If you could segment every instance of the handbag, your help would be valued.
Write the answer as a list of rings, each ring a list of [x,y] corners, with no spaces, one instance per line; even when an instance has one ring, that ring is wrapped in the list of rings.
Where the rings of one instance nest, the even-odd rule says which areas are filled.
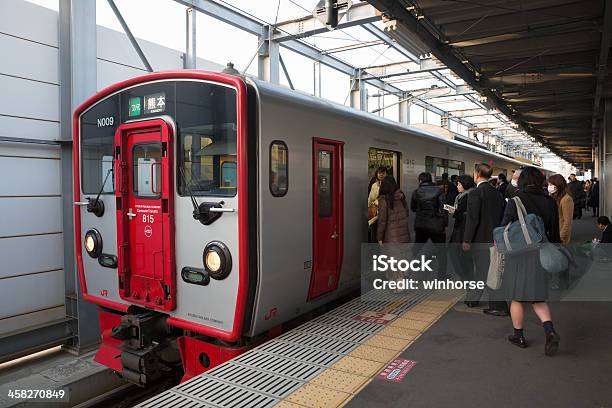
[[[504,254],[500,253],[495,246],[489,247],[490,255],[490,262],[488,271],[486,285],[493,290],[497,290],[501,288],[504,270],[505,262],[505,258]]]
[[[569,257],[572,255],[564,252],[568,250],[551,243],[547,242],[540,247],[539,256],[540,263],[544,270],[550,273],[556,274],[568,269],[569,265]]]
[[[522,202],[519,197],[513,197],[517,210],[518,220],[512,222],[505,226],[498,227],[493,230],[493,238],[498,251],[503,254],[512,254],[534,249],[538,249],[545,236],[545,229],[543,221],[537,214],[528,214]]]
[[[368,220],[370,220],[377,216],[378,212],[378,208],[376,205],[372,205],[368,207]]]

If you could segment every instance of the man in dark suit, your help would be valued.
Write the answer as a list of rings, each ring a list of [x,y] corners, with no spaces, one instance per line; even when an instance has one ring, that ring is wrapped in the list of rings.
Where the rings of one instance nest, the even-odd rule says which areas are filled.
[[[602,230],[602,234],[601,238],[599,242],[601,243],[608,244],[612,243],[612,229],[609,218],[606,216],[600,216],[597,220],[597,225],[600,230]]]
[[[569,178],[569,182],[567,187],[568,191],[574,202],[574,212],[573,219],[580,219],[582,216],[582,209],[584,205],[586,194],[584,191],[584,184],[577,179],[575,174],[570,174]]]
[[[500,226],[503,216],[505,204],[505,200],[502,194],[488,182],[492,174],[492,168],[487,164],[483,163],[475,165],[474,179],[478,186],[468,194],[467,211],[463,241],[463,251],[471,250],[475,268],[475,280],[486,281],[490,260],[490,254],[489,250],[493,242],[493,229]],[[508,316],[509,312],[507,304],[503,299],[501,292],[488,288],[489,302],[489,308],[484,310],[484,313],[497,316]],[[474,291],[468,294],[468,301],[477,304],[483,291]]]

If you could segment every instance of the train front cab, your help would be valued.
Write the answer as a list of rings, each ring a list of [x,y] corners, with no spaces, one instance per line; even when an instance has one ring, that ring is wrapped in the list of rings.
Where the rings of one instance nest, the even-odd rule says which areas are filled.
[[[244,351],[242,336],[250,318],[248,297],[253,295],[256,275],[249,276],[249,262],[257,257],[250,256],[249,239],[254,237],[255,223],[248,224],[256,209],[253,191],[249,191],[250,166],[255,165],[247,136],[247,90],[243,79],[221,74],[181,71],[156,73],[132,79],[103,90],[78,108],[74,116],[75,231],[76,257],[80,286],[84,299],[99,305],[102,344],[96,356],[97,361],[121,373],[127,379],[141,385],[161,377],[171,371],[183,371],[185,380]]]

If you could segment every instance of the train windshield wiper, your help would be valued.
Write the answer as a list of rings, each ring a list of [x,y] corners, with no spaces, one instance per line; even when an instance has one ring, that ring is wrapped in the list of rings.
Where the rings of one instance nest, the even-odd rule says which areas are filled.
[[[190,197],[193,207],[193,218],[197,220],[201,219],[201,214],[199,206],[192,191],[190,187],[192,180],[188,183],[185,175],[184,168],[184,164],[181,166],[179,166],[179,171],[184,185],[186,190]]]
[[[104,189],[108,179],[111,173],[113,173],[113,168],[108,170],[101,187],[95,198],[92,201],[91,197],[87,197],[87,202],[81,203],[77,203],[81,205],[85,205],[88,212],[92,213],[98,217],[102,217],[104,213],[104,203],[99,199]]]

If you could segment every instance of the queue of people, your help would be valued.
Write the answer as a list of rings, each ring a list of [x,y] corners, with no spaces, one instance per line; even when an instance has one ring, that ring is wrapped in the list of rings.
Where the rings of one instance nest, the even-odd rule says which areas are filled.
[[[439,267],[438,278],[446,279],[446,233],[449,215],[454,221],[449,237],[449,257],[455,272],[462,280],[486,280],[490,269],[494,229],[501,226],[507,226],[530,214],[542,222],[546,242],[567,244],[571,241],[573,220],[582,216],[582,210],[588,201],[595,215],[597,206],[592,194],[599,192],[596,178],[588,187],[571,174],[567,183],[563,176],[557,174],[546,179],[543,173],[535,167],[525,167],[514,171],[509,182],[504,173],[497,175],[497,183],[491,183],[492,169],[489,164],[476,164],[473,175],[455,175],[449,179],[446,173],[438,183],[434,183],[430,173],[424,172],[418,175],[418,186],[413,192],[408,206],[406,196],[393,177],[389,175],[386,168],[380,167],[371,181],[368,200],[370,227],[375,230],[375,242],[382,244],[415,242],[419,248],[430,239],[436,245]],[[538,261],[537,248],[533,254],[506,255],[501,287],[495,290],[487,287],[488,306],[482,312],[495,316],[510,316],[514,331],[508,338],[509,343],[523,348],[528,346],[523,326],[525,304],[529,302],[541,322],[545,337],[545,355],[554,355],[558,349],[560,337],[554,328],[550,309],[547,304],[550,274]],[[608,217],[598,217],[597,223],[602,232],[602,243],[612,242],[612,229]],[[471,308],[479,305],[483,290],[466,293],[466,305]],[[415,237],[411,242],[409,212],[413,212]]]
[[[578,180],[575,174],[571,174],[568,178],[568,192],[572,197],[574,204],[574,212],[573,219],[581,219],[584,210],[592,209],[592,217],[599,217],[599,182],[597,178],[593,178],[592,180],[587,180],[583,182]]]

